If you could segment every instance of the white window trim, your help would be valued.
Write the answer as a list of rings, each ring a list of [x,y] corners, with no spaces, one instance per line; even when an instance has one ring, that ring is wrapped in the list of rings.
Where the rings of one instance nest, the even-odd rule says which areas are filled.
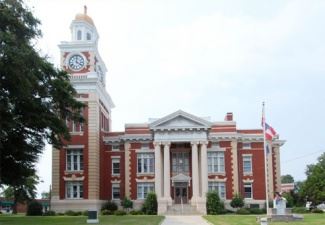
[[[83,169],[81,169],[81,163],[83,164],[83,162],[81,162],[80,158],[81,155],[79,154],[77,158],[78,165],[78,169],[76,171],[73,167],[74,162],[71,161],[69,164],[68,159],[68,151],[74,151],[81,150],[82,155],[83,157],[83,150],[85,149],[77,148],[67,148],[66,151],[66,166],[65,171],[69,173],[79,172],[83,172]],[[70,164],[71,169],[69,171],[68,166]],[[71,159],[72,160],[74,160],[73,156]],[[84,157],[83,158],[84,160]]]
[[[242,157],[243,157],[243,161],[242,160],[243,166],[243,174],[246,175],[252,175],[253,173],[253,163],[252,154],[243,154]],[[244,162],[247,160],[244,160],[244,158],[246,158],[249,157],[250,161],[249,159],[250,163],[250,171],[244,171]]]
[[[218,183],[218,185],[213,185],[216,187],[218,187],[217,193],[218,191],[219,197],[220,199],[225,200],[226,198],[227,191],[226,190],[226,182],[222,181],[213,181],[209,180],[208,183],[208,189],[209,187],[209,182],[214,183]],[[222,183],[224,187],[224,197],[221,197],[221,193],[220,191],[221,187],[220,184]]]
[[[245,199],[254,199],[253,195],[254,197],[253,192],[253,183],[249,182],[250,183],[244,183],[244,195]],[[251,198],[246,198],[245,195],[245,185],[250,185],[251,189]]]
[[[112,194],[111,192],[112,196],[112,200],[119,200],[122,198],[114,198],[114,190],[113,192],[114,188],[115,186],[115,188],[118,187],[119,189],[119,195],[120,197],[120,192],[121,192],[120,188],[120,184],[118,183],[112,183],[112,190],[111,188]]]
[[[114,176],[120,176],[121,165],[120,167],[121,163],[119,158],[112,158],[112,165],[111,163],[112,168],[111,166],[112,170],[111,168],[112,174]],[[119,173],[114,173],[114,163],[117,163],[118,161],[119,167]]]
[[[208,167],[208,174],[213,175],[213,174],[220,175],[224,175],[226,170],[225,165],[226,167],[225,162],[225,155],[224,151],[211,151],[209,152],[208,150],[208,153],[217,153],[217,154],[219,153],[223,153],[223,163],[224,167],[223,169],[225,170],[221,171],[220,169],[221,169],[220,163],[220,159],[221,158],[217,157],[217,163],[218,161],[217,165],[218,167],[217,171],[210,171],[209,170],[209,164],[207,165]],[[213,170],[214,170],[215,163],[214,165],[214,162],[216,161],[213,160],[212,166]],[[208,154],[207,156],[207,158],[208,156],[207,161],[209,161],[208,158],[209,158]],[[214,156],[213,158],[215,158]]]
[[[155,174],[155,161],[154,154],[151,150],[151,152],[137,152],[137,169],[136,167],[137,175],[139,176],[144,175],[148,175]],[[138,156],[142,154],[148,154],[152,155],[153,163],[153,171],[144,172],[144,164],[141,165],[141,172],[138,171],[138,166],[139,168],[138,163],[139,163],[138,160],[139,159]],[[150,162],[150,160],[151,158],[142,158],[142,163],[144,159]],[[148,166],[150,169],[149,165]]]
[[[253,143],[249,142],[243,142],[242,145],[242,149],[249,150],[247,149],[252,149],[251,144]],[[249,146],[245,146],[245,144],[249,144]]]
[[[80,197],[80,187],[81,185],[83,190],[83,182],[77,181],[78,182],[72,181],[68,181],[66,182],[65,183],[65,198],[68,199],[72,199],[74,200],[79,199],[83,199],[83,197]],[[70,189],[70,195],[71,193],[72,197],[68,196],[68,183],[71,183],[73,186],[73,183],[77,184],[77,192],[79,197],[73,197],[73,187],[72,189],[72,193]],[[84,190],[83,193],[84,195]]]
[[[116,152],[120,151],[120,145],[118,144],[113,144],[110,146],[112,146],[111,150],[112,148],[112,151]],[[114,147],[115,147],[115,148],[114,149]],[[116,149],[116,147],[117,147],[117,148]]]
[[[153,188],[153,192],[155,192],[155,186],[153,182],[139,182],[141,183],[137,183],[137,200],[143,200],[147,197],[145,195],[144,197],[144,192],[142,192],[142,196],[140,197],[138,196],[139,192],[138,191],[139,185],[143,185],[143,187],[145,186],[149,187],[147,186],[152,186]],[[144,188],[141,190],[144,191]]]

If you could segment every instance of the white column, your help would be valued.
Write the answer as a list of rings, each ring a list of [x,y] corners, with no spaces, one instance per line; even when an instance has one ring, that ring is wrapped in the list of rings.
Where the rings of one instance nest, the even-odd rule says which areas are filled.
[[[155,190],[158,199],[162,197],[161,182],[162,177],[161,164],[160,166],[161,161],[160,156],[161,158],[161,147],[160,143],[156,142],[154,143],[155,151]]]
[[[201,198],[205,199],[207,191],[208,191],[208,182],[207,161],[207,142],[201,142],[201,151],[200,149],[201,157],[201,174],[202,190],[201,188],[202,192]]]
[[[192,187],[193,193],[191,201],[191,204],[194,205],[197,203],[197,200],[199,196],[199,175],[198,170],[199,172],[198,163],[198,147],[197,142],[193,142],[191,143],[192,147]]]
[[[168,204],[171,204],[170,185],[170,147],[170,143],[164,143],[164,198],[167,200]]]

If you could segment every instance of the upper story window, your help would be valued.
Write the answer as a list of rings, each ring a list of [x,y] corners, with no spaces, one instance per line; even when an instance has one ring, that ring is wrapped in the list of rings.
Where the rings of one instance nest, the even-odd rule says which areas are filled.
[[[120,145],[118,144],[113,144],[112,147],[112,151],[119,151],[120,149]]]
[[[77,33],[77,40],[81,40],[82,38],[82,34],[81,30],[78,30]]]
[[[224,173],[225,171],[225,167],[224,152],[208,152],[208,172],[211,173]]]
[[[141,145],[141,149],[148,150],[149,148],[149,143],[142,143]]]
[[[66,152],[66,170],[69,171],[82,171],[83,169],[83,149],[67,149]]]
[[[149,182],[145,183],[138,183],[137,186],[137,199],[145,199],[147,196],[149,192],[154,192],[154,183],[150,183]]]
[[[154,154],[152,153],[138,153],[137,156],[137,172],[140,173],[154,173]]]
[[[86,34],[86,39],[89,40],[91,40],[91,34],[89,33]]]
[[[253,196],[252,183],[245,183],[244,186],[244,198],[251,199],[253,198]]]
[[[187,152],[176,152],[172,153],[172,172],[175,173],[188,173],[189,171],[189,153]]]
[[[82,199],[83,197],[83,183],[78,181],[77,182],[73,181],[67,181],[65,186],[66,190],[66,198],[69,199]]]
[[[252,173],[252,156],[250,155],[244,155],[243,158],[243,171],[245,175],[245,173],[248,174]]]
[[[112,161],[112,175],[120,175],[120,159],[116,158],[113,158]]]
[[[249,142],[244,142],[243,145],[243,149],[251,149],[251,143]]]
[[[211,191],[215,191],[220,195],[218,196],[222,199],[225,199],[226,197],[226,195],[225,182],[220,182],[212,181],[208,183],[208,190]]]

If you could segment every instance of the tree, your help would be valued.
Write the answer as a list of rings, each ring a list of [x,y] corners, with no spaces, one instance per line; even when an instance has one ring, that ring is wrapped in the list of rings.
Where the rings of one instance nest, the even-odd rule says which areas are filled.
[[[41,195],[41,199],[49,199],[50,197],[50,193],[48,192],[42,192]]]
[[[234,197],[232,199],[230,203],[231,207],[236,208],[236,209],[240,208],[244,206],[244,200],[237,192]]]
[[[325,153],[324,153],[318,158],[318,162],[315,164],[308,165],[307,168],[306,173],[307,177],[306,181],[302,184],[301,189],[301,195],[306,199],[313,202],[313,204],[317,205],[324,201],[325,197]]]
[[[0,186],[4,184],[19,189],[28,183],[28,178],[36,175],[35,165],[41,152],[43,151],[45,141],[57,148],[61,147],[64,141],[70,138],[68,129],[65,123],[65,119],[72,120],[78,122],[85,122],[80,112],[84,106],[83,103],[77,101],[74,97],[76,92],[69,82],[69,75],[65,72],[54,68],[52,64],[48,62],[46,57],[42,57],[35,48],[33,43],[41,36],[41,32],[38,28],[39,22],[25,6],[21,0],[0,0],[0,36]]]
[[[282,175],[281,178],[281,183],[284,183],[282,184],[287,183],[294,183],[294,179],[291,175],[287,174],[288,175]]]
[[[149,192],[151,193],[148,193],[144,203],[142,207],[142,210],[145,214],[150,215],[157,215],[157,212],[158,206],[156,194],[153,192]]]
[[[129,198],[125,197],[122,201],[121,203],[122,207],[128,211],[133,207],[133,203]]]
[[[213,215],[220,214],[224,213],[224,203],[221,201],[220,200],[218,193],[215,191],[209,191],[206,196],[207,196],[207,200],[206,204],[207,212],[208,215]]]

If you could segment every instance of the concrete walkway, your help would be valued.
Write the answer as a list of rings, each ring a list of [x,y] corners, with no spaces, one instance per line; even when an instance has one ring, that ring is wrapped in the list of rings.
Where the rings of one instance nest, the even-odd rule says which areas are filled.
[[[161,225],[210,225],[207,221],[202,218],[202,216],[165,216],[165,218]]]

